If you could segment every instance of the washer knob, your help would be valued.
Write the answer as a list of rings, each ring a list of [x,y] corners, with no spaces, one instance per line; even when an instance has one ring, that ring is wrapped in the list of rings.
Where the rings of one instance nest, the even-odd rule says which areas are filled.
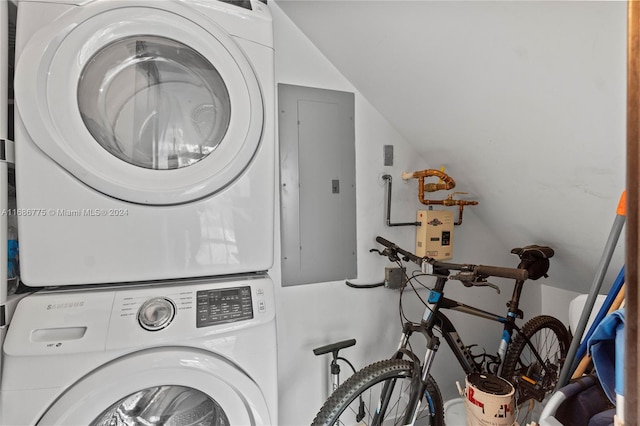
[[[163,329],[169,325],[175,316],[175,305],[170,299],[162,297],[157,297],[145,301],[138,310],[138,321],[143,328],[150,331],[157,331]]]

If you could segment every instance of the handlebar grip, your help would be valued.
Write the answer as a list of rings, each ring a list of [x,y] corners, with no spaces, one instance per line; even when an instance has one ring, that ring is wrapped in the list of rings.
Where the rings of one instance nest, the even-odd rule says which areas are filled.
[[[396,244],[389,241],[383,238],[384,237],[377,236],[376,241],[382,245],[393,251],[401,254],[408,260],[421,266],[423,259],[408,251],[403,249]]]
[[[376,239],[377,242],[384,246],[389,248],[393,246],[397,246],[395,244],[383,238],[384,237],[377,236]]]
[[[528,273],[526,269],[507,268],[501,267],[487,266],[479,265],[474,269],[477,274],[490,276],[507,278],[519,280],[524,281],[528,278]]]

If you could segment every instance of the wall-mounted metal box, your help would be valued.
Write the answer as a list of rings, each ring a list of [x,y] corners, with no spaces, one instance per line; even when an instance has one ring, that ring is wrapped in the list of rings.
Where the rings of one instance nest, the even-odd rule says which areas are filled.
[[[356,213],[354,97],[352,93],[282,84],[278,84],[278,93],[280,166],[281,229],[282,253],[282,277],[284,286],[332,281],[353,278],[357,276],[356,247]]]

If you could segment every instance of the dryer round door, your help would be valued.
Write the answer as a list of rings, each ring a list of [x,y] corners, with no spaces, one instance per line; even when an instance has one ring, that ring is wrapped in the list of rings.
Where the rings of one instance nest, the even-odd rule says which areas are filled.
[[[74,384],[45,412],[37,425],[88,425],[93,426],[146,424],[219,426],[242,425],[268,425],[272,423],[264,396],[253,380],[240,370],[224,360],[204,351],[175,348],[164,348],[138,352],[113,361],[89,374]]]
[[[247,168],[259,147],[264,127],[264,107],[260,84],[249,60],[229,35],[209,19],[177,2],[90,2],[70,10],[29,39],[18,60],[15,87],[18,111],[31,140],[51,159],[86,185],[111,197],[139,204],[166,205],[186,203],[209,196],[229,185]]]

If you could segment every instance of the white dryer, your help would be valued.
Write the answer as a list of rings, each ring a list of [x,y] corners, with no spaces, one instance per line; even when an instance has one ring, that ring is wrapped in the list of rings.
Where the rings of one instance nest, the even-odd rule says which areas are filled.
[[[95,288],[90,291],[67,290],[37,293],[20,300],[4,345],[4,358],[0,405],[0,425],[137,425],[141,424],[238,426],[277,424],[276,337],[273,292],[273,284],[267,276],[248,276],[234,281],[194,280],[176,285],[138,285],[126,288]]]
[[[215,0],[19,0],[16,42],[16,158],[21,278],[29,286],[72,285],[222,275],[267,270],[273,264],[274,202],[274,92],[272,19],[267,5],[259,1],[229,2]]]

